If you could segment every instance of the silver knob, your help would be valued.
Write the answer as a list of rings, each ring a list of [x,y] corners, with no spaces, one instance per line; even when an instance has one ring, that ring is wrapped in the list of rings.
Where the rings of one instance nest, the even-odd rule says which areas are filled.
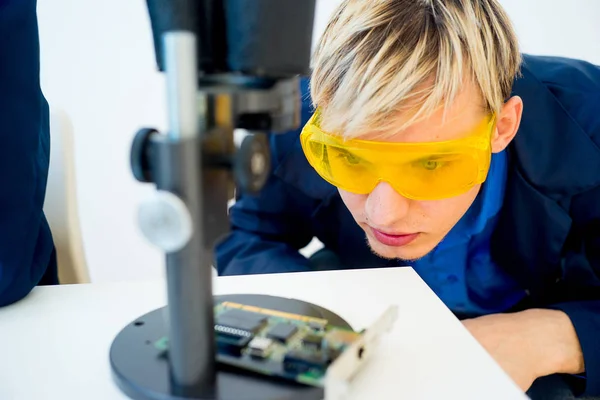
[[[167,253],[175,252],[180,250],[186,246],[192,236],[193,230],[192,217],[184,202],[177,196],[172,193],[164,191],[156,191],[152,197],[140,204],[138,211],[138,223],[142,233],[148,241],[162,250]]]

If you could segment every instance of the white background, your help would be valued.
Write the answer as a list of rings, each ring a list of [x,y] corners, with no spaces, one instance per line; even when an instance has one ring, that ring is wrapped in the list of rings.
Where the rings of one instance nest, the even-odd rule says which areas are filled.
[[[155,69],[151,32],[144,0],[39,0],[38,4],[42,58],[41,63],[43,89],[52,106],[65,110],[71,118],[75,131],[77,190],[81,224],[86,256],[92,279],[97,282],[156,278],[162,276],[163,256],[147,244],[139,234],[134,220],[137,204],[154,189],[134,182],[129,169],[129,147],[134,134],[142,125],[165,129],[164,85],[162,77]],[[600,0],[501,0],[515,24],[524,52],[581,58],[600,64]],[[324,28],[328,17],[340,0],[318,0],[315,31],[317,37]]]

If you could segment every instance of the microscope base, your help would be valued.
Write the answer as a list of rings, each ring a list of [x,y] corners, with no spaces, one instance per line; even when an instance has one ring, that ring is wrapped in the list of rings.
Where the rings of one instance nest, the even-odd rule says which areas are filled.
[[[297,383],[280,381],[248,373],[226,369],[219,366],[215,391],[216,397],[193,398],[181,396],[173,393],[169,377],[168,362],[158,355],[158,351],[153,345],[154,341],[167,335],[167,326],[165,318],[166,309],[162,308],[144,315],[125,327],[114,340],[110,352],[110,360],[114,381],[126,395],[135,400],[272,400],[322,400],[324,396],[324,389],[302,385]],[[333,312],[312,304],[298,300],[262,295],[225,295],[215,297],[215,302],[229,301],[287,312],[327,319],[334,325],[351,328],[349,324]]]

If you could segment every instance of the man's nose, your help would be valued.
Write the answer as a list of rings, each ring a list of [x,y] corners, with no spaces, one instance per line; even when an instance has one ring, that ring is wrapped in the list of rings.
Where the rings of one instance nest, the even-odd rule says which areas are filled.
[[[365,204],[365,210],[369,223],[377,227],[383,228],[392,227],[399,221],[405,218],[409,210],[410,200],[395,191],[391,185],[386,182],[380,182],[369,195]]]

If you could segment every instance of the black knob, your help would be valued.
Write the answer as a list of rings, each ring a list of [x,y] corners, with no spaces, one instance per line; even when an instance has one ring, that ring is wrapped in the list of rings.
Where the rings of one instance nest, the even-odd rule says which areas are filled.
[[[239,189],[244,192],[252,194],[258,192],[262,189],[268,178],[270,170],[270,157],[269,146],[266,134],[260,132],[247,135],[243,140],[237,154],[235,161],[234,173]]]
[[[136,180],[145,183],[153,183],[151,161],[151,153],[152,149],[151,142],[152,135],[158,135],[159,133],[155,128],[143,128],[138,131],[135,136],[132,144],[130,156],[130,161],[132,172]]]

